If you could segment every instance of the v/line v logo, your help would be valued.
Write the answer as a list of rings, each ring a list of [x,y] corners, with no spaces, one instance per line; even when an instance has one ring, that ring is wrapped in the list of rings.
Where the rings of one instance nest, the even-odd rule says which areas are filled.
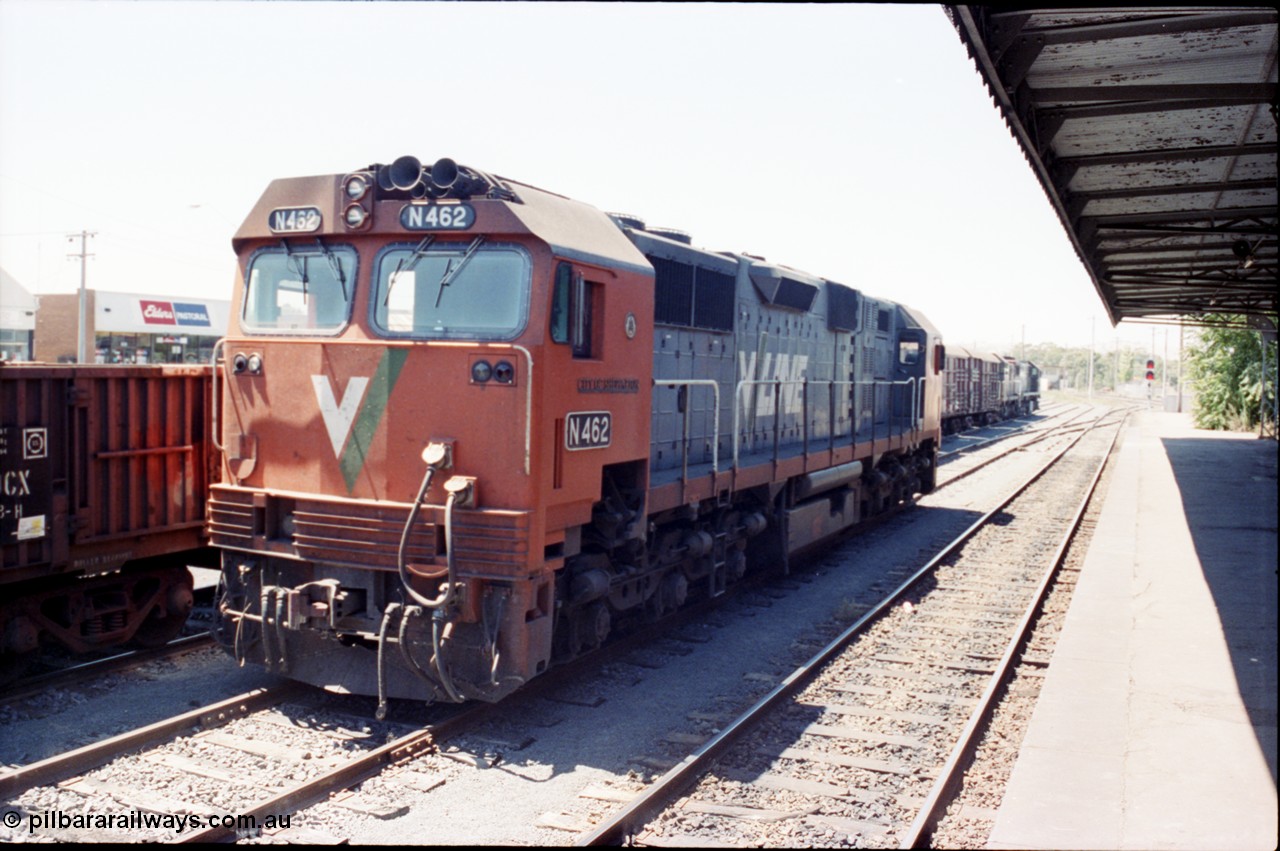
[[[370,380],[368,376],[352,376],[349,380],[340,402],[336,401],[328,375],[313,375],[312,379],[318,402],[336,458],[340,458],[360,403],[364,395]]]
[[[330,442],[350,493],[365,463],[368,451],[386,408],[388,401],[408,354],[406,349],[386,349],[372,376],[351,376],[338,398],[329,375],[311,375],[312,383]]]

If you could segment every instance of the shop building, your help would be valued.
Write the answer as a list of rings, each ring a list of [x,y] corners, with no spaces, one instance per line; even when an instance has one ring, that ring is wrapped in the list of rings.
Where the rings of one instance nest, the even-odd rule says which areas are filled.
[[[214,344],[228,328],[230,301],[186,297],[173,297],[86,290],[86,324],[95,363],[206,363],[210,361]],[[79,309],[79,294],[41,295],[35,323],[35,358],[47,362],[71,362],[75,360]]]
[[[37,300],[14,278],[0,268],[0,361],[23,361],[32,359]]]

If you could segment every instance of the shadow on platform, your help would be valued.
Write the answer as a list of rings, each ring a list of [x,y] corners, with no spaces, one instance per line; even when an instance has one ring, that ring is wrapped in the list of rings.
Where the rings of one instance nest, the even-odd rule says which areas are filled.
[[[1255,441],[1165,437],[1162,441],[1179,489],[1187,523],[1207,585],[1213,595],[1241,697],[1275,783],[1277,776],[1277,447],[1274,441]]]

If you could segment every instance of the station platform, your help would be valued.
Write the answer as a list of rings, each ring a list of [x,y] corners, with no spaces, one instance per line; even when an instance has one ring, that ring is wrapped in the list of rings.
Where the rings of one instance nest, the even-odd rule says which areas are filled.
[[[1187,414],[1143,412],[1126,427],[1105,500],[1045,682],[987,845],[999,849],[1273,849],[1277,846],[1277,443],[1252,436],[1195,430]]]

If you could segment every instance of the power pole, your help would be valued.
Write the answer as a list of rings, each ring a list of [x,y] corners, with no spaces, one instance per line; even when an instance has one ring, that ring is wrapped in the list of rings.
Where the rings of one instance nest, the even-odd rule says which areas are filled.
[[[1119,394],[1120,390],[1119,375],[1120,352],[1119,345],[1119,339],[1117,334],[1114,339],[1113,374],[1113,392]]]
[[[87,238],[96,236],[96,232],[82,231],[78,234],[68,234],[68,241],[72,242],[78,237],[80,241],[80,252],[76,254],[68,254],[68,258],[79,258],[81,263],[81,270],[78,305],[77,356],[77,363],[86,363],[87,350],[86,339],[87,314],[86,281],[86,267],[88,258],[95,255],[86,252]]]
[[[1183,369],[1185,325],[1181,324],[1180,318],[1179,331],[1177,383],[1177,400],[1176,413],[1182,413],[1182,405],[1184,389],[1182,367]]]
[[[1091,318],[1091,340],[1088,373],[1088,399],[1092,403],[1093,391],[1093,376],[1094,362],[1095,340],[1095,333],[1094,331],[1096,318]]]
[[[1168,342],[1169,344],[1167,325],[1164,329],[1164,336],[1163,357],[1161,365],[1162,393],[1162,405],[1164,397],[1168,395],[1168,357],[1169,353]]]

